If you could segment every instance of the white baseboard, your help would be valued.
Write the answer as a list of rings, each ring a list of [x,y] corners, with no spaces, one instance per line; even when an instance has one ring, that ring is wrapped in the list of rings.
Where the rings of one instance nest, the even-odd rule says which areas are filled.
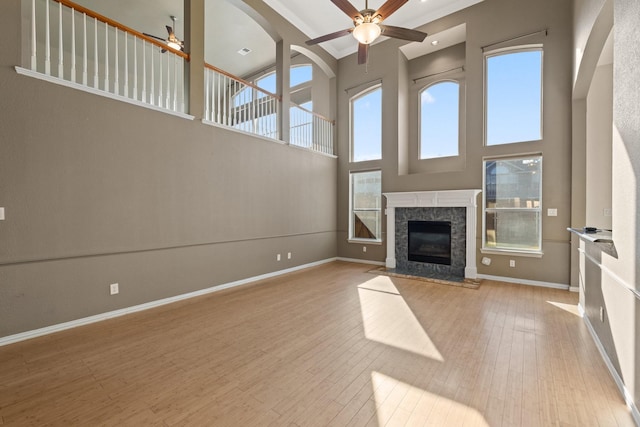
[[[576,287],[570,286],[569,289],[570,292],[573,292],[578,293],[580,291],[580,287]]]
[[[556,283],[530,280],[515,278],[497,276],[478,274],[476,278],[497,281],[519,284],[531,286],[535,286],[551,288],[565,290],[569,290],[570,286],[567,284],[562,284]]]
[[[200,290],[146,303],[117,310],[75,320],[4,337],[0,337],[0,347],[33,338],[77,327],[82,326],[125,315],[146,310],[179,301],[204,295],[226,289],[239,286],[289,273],[335,261],[338,258],[330,258],[278,271],[223,284]]]
[[[335,260],[341,261],[355,263],[367,264],[381,266],[386,266],[385,262],[380,261],[376,261],[359,259],[340,257],[339,257]]]
[[[583,319],[611,375],[625,401],[626,404],[630,411],[636,425],[640,427],[640,413],[636,405],[635,405],[633,397],[626,387],[622,379],[614,367],[595,331],[588,318],[589,317],[583,315]],[[584,313],[584,309],[579,305],[580,312]]]

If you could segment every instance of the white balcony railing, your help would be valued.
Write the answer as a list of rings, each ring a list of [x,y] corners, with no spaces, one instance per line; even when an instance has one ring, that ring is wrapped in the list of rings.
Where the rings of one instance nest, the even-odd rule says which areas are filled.
[[[326,154],[333,154],[333,132],[334,122],[320,115],[291,102],[290,115],[290,144],[311,149]]]
[[[67,0],[31,0],[31,20],[30,67],[31,71],[77,84],[93,89],[176,112],[185,113],[184,61],[188,59],[188,55],[159,41]]]
[[[205,76],[205,120],[217,124],[230,127],[254,134],[274,139],[279,139],[278,122],[279,97],[251,83],[206,63]]]

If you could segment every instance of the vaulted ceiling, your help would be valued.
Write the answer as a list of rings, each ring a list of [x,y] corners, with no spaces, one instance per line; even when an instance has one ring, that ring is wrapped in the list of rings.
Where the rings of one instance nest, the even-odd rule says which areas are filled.
[[[233,4],[240,0],[205,0],[205,57],[206,61],[236,75],[244,76],[273,63],[275,58],[275,43],[256,22]],[[172,25],[171,16],[177,16],[175,32],[179,39],[184,35],[183,0],[75,0],[80,4],[137,30],[162,37],[166,37],[165,25]],[[352,21],[329,0],[304,1],[300,0],[263,0],[267,4],[310,38],[352,27]],[[477,0],[410,0],[386,20],[385,24],[411,28],[415,28],[481,1]],[[341,58],[356,51],[358,43],[350,36],[346,36],[320,45],[335,57]],[[420,46],[407,46],[407,51],[416,56],[429,50],[429,38]],[[464,41],[464,32],[459,29],[450,33],[449,44]],[[378,9],[386,0],[370,0],[367,5],[370,9]],[[365,0],[350,0],[357,10],[365,9]],[[237,52],[244,48],[249,49],[250,53],[244,56]]]

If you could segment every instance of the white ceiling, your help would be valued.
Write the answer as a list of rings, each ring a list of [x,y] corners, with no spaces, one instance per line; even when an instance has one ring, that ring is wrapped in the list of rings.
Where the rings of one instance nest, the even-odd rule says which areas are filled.
[[[275,43],[258,24],[232,4],[240,0],[205,0],[205,61],[236,75],[245,76],[275,63]],[[175,30],[177,37],[182,38],[184,33],[183,0],[75,0],[80,4],[136,30],[166,38],[165,25],[172,25],[170,15],[178,17]],[[262,0],[308,36],[312,38],[352,27],[351,19],[329,0]],[[410,28],[415,28],[484,0],[410,0],[385,21],[386,24]],[[422,45],[418,43],[407,44],[403,48],[404,54],[416,56],[463,41],[465,36],[459,29],[447,33],[447,43],[434,47],[429,43],[436,35],[431,35]],[[357,51],[357,44],[351,36],[346,36],[320,45],[335,57],[341,58]],[[368,5],[372,9],[378,9],[386,0],[371,0]],[[349,0],[359,10],[364,9],[366,0]],[[236,52],[246,47],[252,51],[245,57]]]
[[[300,0],[263,0],[267,4],[312,39],[330,33],[353,27],[352,20],[329,0],[316,0],[312,3]],[[410,0],[383,22],[386,24],[414,29],[435,20],[482,1],[478,0]],[[323,47],[336,58],[341,58],[357,51],[357,44],[352,37],[346,36],[332,41],[321,43]],[[368,2],[369,8],[377,10],[387,0],[372,0]],[[360,11],[365,8],[365,0],[349,0]],[[381,42],[387,38],[380,38]]]

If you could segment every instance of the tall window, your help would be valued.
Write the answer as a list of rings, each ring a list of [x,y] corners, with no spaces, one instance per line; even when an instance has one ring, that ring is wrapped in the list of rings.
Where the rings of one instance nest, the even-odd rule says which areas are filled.
[[[509,250],[524,252],[541,252],[541,243],[542,157],[538,155],[524,157],[484,160],[484,193],[483,249]]]
[[[381,171],[354,172],[350,173],[350,222],[349,226],[350,230],[350,239],[363,240],[381,241]]]
[[[486,95],[486,145],[494,145],[537,140],[542,139],[542,47],[511,49],[487,54],[485,58]]]
[[[420,92],[420,158],[424,159],[453,156],[457,156],[459,152],[459,108],[460,86],[457,82],[445,81],[432,84]]]
[[[381,159],[382,139],[381,125],[382,119],[382,88],[378,86],[351,99],[351,161],[356,162]]]

